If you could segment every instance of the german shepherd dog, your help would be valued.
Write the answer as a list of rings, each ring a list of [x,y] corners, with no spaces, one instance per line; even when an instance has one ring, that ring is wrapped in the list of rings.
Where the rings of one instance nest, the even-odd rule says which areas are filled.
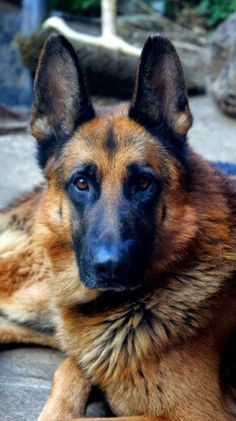
[[[51,395],[40,416],[39,421],[61,421],[83,416],[92,386],[96,385],[103,392],[114,416],[157,421],[224,421],[233,419],[228,403],[233,390],[230,386],[233,381],[234,334],[236,326],[236,291],[235,282],[236,258],[236,191],[232,180],[192,151],[185,138],[192,123],[181,65],[174,47],[168,39],[160,36],[150,37],[145,44],[138,66],[134,92],[130,105],[94,110],[88,94],[82,70],[72,46],[61,36],[52,35],[46,43],[40,58],[35,81],[35,98],[31,120],[31,130],[37,141],[39,162],[45,174],[46,185],[19,199],[1,213],[0,342],[29,342],[56,346],[65,351],[68,357],[55,373]]]

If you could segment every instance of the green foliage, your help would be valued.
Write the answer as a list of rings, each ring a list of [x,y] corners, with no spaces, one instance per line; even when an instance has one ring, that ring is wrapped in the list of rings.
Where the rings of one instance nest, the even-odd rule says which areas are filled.
[[[199,5],[197,7],[197,12],[201,14],[206,16],[207,20],[207,23],[209,27],[213,27],[215,26],[225,19],[232,13],[236,12],[236,0],[220,0],[222,1],[216,0],[201,0]]]
[[[187,7],[193,8],[197,5],[199,4],[199,0],[165,0],[165,12],[167,16],[175,19],[175,17],[176,19],[181,12],[181,11]]]
[[[205,24],[208,28],[214,28],[218,24],[225,19],[232,13],[236,12],[236,0],[163,0],[165,4],[165,11],[167,16],[173,19],[178,19],[184,9],[189,8],[194,14],[204,16]],[[78,13],[93,15],[98,15],[99,13],[101,0],[50,0],[50,4],[51,8],[68,12],[75,14]],[[155,0],[142,0],[145,2],[150,3]]]
[[[50,3],[50,8],[60,10],[72,13],[80,13],[87,12],[91,9],[95,9],[100,7],[100,0],[51,0]]]
[[[208,28],[213,28],[226,18],[232,13],[236,12],[236,0],[165,0],[165,8],[167,15],[173,18],[178,18],[181,14],[182,10],[186,9],[190,9],[195,14],[203,16],[205,19],[205,23]]]

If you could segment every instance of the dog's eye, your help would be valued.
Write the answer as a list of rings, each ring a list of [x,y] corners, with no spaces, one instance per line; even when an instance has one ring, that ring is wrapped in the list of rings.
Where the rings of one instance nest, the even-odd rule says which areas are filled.
[[[74,180],[74,184],[79,190],[84,191],[89,189],[88,183],[85,177],[81,176],[79,177]]]
[[[137,186],[138,190],[143,191],[147,190],[147,189],[150,185],[151,184],[151,180],[147,177],[145,176],[141,176],[137,181]]]

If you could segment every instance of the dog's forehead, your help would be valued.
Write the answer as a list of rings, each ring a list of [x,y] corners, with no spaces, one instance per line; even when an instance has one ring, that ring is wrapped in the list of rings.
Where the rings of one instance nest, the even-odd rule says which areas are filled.
[[[69,173],[83,163],[95,163],[97,167],[105,173],[112,166],[113,171],[116,170],[123,174],[129,164],[134,163],[142,163],[150,165],[159,172],[164,151],[162,145],[155,139],[142,127],[132,120],[127,116],[117,115],[107,117],[99,116],[84,125],[77,131],[69,142],[64,150],[64,167],[65,175]]]

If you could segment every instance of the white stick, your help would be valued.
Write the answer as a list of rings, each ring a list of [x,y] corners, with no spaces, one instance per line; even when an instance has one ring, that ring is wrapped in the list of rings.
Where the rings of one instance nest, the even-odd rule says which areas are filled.
[[[133,46],[127,43],[117,36],[113,35],[106,36],[102,35],[101,37],[96,37],[81,33],[71,28],[66,24],[64,20],[58,17],[51,17],[44,22],[43,27],[46,28],[51,28],[55,29],[71,41],[75,41],[87,43],[89,45],[99,46],[110,49],[122,52],[127,54],[132,55],[139,57],[141,52],[141,49]]]
[[[111,36],[115,36],[116,34],[116,24],[117,4],[117,0],[101,0],[101,12],[102,32],[102,36],[105,38]]]

